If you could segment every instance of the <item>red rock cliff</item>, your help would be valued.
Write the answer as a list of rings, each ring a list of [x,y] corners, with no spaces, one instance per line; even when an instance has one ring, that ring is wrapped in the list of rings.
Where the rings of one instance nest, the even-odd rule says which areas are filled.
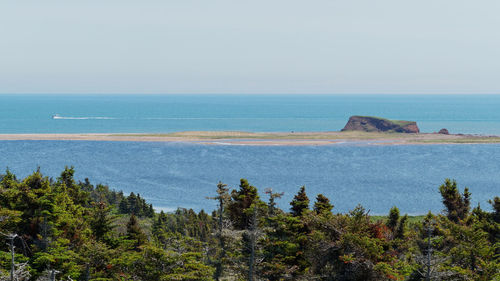
[[[412,121],[392,120],[377,117],[361,116],[351,116],[342,131],[354,131],[377,132],[387,132],[410,133],[419,133],[419,129],[416,122]]]

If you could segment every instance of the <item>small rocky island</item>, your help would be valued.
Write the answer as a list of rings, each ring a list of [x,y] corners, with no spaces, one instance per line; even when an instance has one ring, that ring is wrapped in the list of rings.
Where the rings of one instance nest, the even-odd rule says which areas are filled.
[[[353,131],[376,132],[386,132],[409,133],[418,133],[420,132],[416,122],[412,121],[393,120],[389,120],[384,118],[367,116],[351,116],[342,131]]]

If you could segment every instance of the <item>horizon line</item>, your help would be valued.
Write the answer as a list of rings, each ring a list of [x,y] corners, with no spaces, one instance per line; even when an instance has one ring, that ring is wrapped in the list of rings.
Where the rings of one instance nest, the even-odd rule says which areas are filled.
[[[437,92],[435,93],[420,93],[416,92],[412,93],[395,93],[377,92],[365,93],[361,92],[351,93],[306,93],[308,92],[299,93],[295,92],[291,93],[264,93],[260,92],[256,93],[244,92],[239,93],[235,92],[230,93],[228,92],[219,93],[215,92],[198,92],[180,93],[166,92],[162,93],[154,92],[143,92],[145,93],[137,92],[133,93],[129,92],[62,92],[0,92],[0,95],[427,95],[425,96],[434,95],[500,95],[500,92],[486,92],[488,93],[481,92],[477,93],[471,92],[463,93],[465,92],[448,93],[450,92],[442,93]]]

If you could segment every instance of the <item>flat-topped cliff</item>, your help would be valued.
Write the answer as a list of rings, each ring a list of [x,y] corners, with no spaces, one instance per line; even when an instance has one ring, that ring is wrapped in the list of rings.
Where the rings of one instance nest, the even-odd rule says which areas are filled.
[[[389,120],[384,118],[377,117],[363,116],[351,116],[342,131],[353,131],[376,132],[387,132],[410,133],[419,133],[419,129],[416,122],[412,121],[393,120]]]

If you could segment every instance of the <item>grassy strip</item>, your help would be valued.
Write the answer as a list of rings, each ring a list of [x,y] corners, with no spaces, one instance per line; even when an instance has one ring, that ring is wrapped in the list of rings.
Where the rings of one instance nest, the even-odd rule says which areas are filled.
[[[398,120],[392,120],[384,118],[373,116],[359,116],[357,117],[367,118],[371,118],[373,119],[387,121],[400,126],[403,127],[411,124],[415,124],[417,122],[412,121]]]
[[[343,140],[367,140],[374,139],[381,140],[404,139],[410,139],[418,136],[414,134],[391,133],[369,132],[358,132],[354,131],[338,132],[310,132],[302,133],[304,132],[292,133],[263,133],[241,132],[232,132],[222,131],[220,132],[181,132],[162,134],[112,134],[108,136],[139,137],[160,137],[183,138],[217,139],[296,139],[319,139],[336,140],[334,139]]]
[[[498,137],[475,137],[473,138],[449,139],[434,139],[430,140],[422,139],[418,140],[413,140],[412,143],[433,144],[438,144],[442,143],[443,144],[447,143],[456,144],[479,144],[496,143],[500,143],[500,138]]]
[[[210,131],[200,132],[195,131],[191,132],[180,132],[161,134],[111,134],[110,137],[145,137],[166,138],[189,139],[203,140],[240,139],[271,140],[335,140],[358,141],[376,140],[379,141],[393,141],[397,143],[416,144],[440,144],[449,143],[464,144],[487,143],[500,143],[500,137],[496,136],[451,135],[443,135],[426,133],[416,134],[399,133],[377,132],[360,132],[356,131],[336,132],[311,132],[283,133],[279,132],[273,133],[234,132],[222,131]]]

